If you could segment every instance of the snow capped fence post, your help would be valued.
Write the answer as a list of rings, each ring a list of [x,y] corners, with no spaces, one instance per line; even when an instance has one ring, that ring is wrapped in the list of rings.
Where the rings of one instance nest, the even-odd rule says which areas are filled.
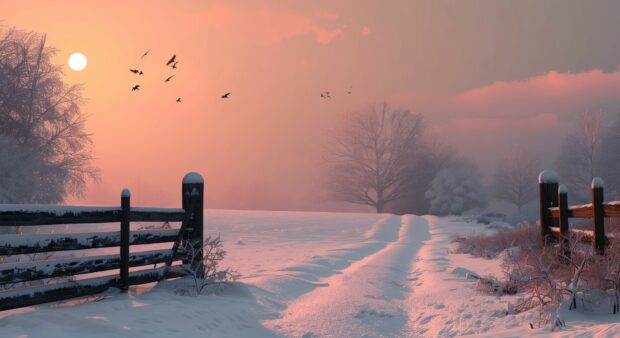
[[[565,262],[568,262],[570,255],[569,222],[568,224],[568,210],[567,187],[564,185],[560,185],[558,189],[559,217],[560,235],[561,235],[560,239],[561,251]]]
[[[121,194],[121,202],[120,225],[121,228],[120,237],[120,289],[126,292],[129,286],[129,267],[130,225],[130,192],[128,189],[124,189]]]
[[[604,198],[604,183],[602,179],[596,176],[592,181],[592,199],[593,221],[593,230],[594,236],[593,245],[596,252],[602,256],[604,253],[607,240],[605,235],[604,222],[604,208],[603,204]]]
[[[187,234],[184,238],[192,243],[199,251],[202,256],[202,250],[204,238],[203,224],[204,214],[204,179],[200,174],[193,172],[184,175],[182,186],[182,206],[191,216],[189,219],[186,229]],[[202,257],[195,257],[194,262],[202,263]],[[190,263],[184,260],[184,264]]]
[[[540,208],[540,217],[541,235],[544,245],[552,240],[551,231],[551,226],[553,226],[554,220],[549,208],[558,206],[558,178],[556,173],[549,170],[545,170],[540,173],[538,180],[539,184]]]

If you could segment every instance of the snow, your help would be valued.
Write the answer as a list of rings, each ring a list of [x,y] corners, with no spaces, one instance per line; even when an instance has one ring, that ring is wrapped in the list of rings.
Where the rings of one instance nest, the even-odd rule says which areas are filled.
[[[107,207],[85,206],[70,206],[52,205],[30,204],[0,204],[0,213],[16,212],[33,213],[46,213],[55,214],[56,216],[60,216],[68,214],[78,215],[87,212],[106,212],[111,211],[120,212],[120,207]]]
[[[150,337],[363,337],[446,337],[472,335],[487,337],[552,336],[572,337],[583,336],[618,336],[620,332],[618,316],[565,310],[562,314],[568,326],[553,334],[548,328],[531,330],[528,324],[537,318],[536,310],[516,315],[505,315],[514,296],[499,297],[480,293],[472,276],[501,275],[500,262],[453,253],[452,236],[489,231],[484,226],[458,218],[407,215],[281,212],[207,210],[205,214],[205,234],[222,236],[228,255],[222,264],[236,269],[243,275],[239,281],[217,293],[196,297],[182,294],[181,290],[190,290],[192,281],[184,278],[132,287],[127,295],[111,290],[102,295],[1,312],[2,337]]]
[[[566,194],[568,193],[568,189],[567,186],[562,184],[562,185],[559,186],[558,191],[561,194]]]
[[[125,189],[122,190],[121,197],[123,197],[127,198],[131,196],[130,190],[125,188]]]
[[[550,170],[543,170],[539,175],[538,182],[541,183],[558,183],[559,181],[558,176],[554,171]]]
[[[602,188],[604,187],[604,183],[602,179],[599,177],[594,177],[591,184],[591,188]]]
[[[191,184],[204,183],[204,180],[202,176],[198,173],[194,172],[189,172],[191,173],[186,174],[183,179],[183,184]]]

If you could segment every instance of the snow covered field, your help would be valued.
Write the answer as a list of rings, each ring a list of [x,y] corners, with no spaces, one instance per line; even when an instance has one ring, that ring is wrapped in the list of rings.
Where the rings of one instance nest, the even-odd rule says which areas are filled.
[[[215,295],[194,296],[181,295],[179,291],[190,288],[189,280],[181,279],[135,287],[126,295],[112,289],[102,296],[44,305],[0,313],[0,337],[275,337],[424,337],[474,335],[492,337],[549,336],[549,329],[531,330],[528,325],[537,317],[535,311],[519,315],[505,315],[510,297],[496,297],[479,293],[473,280],[465,278],[468,271],[481,275],[500,274],[499,262],[450,253],[452,235],[486,231],[483,226],[457,219],[407,215],[402,217],[391,215],[207,210],[205,217],[208,234],[221,234],[228,254],[224,264],[238,270],[243,277],[237,283]],[[619,316],[564,311],[563,316],[569,325],[553,335],[564,337],[611,337],[620,335]]]

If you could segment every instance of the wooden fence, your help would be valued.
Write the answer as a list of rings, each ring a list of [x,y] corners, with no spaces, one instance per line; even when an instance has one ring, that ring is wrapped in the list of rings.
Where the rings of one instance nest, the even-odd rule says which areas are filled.
[[[608,239],[605,233],[604,218],[620,217],[620,201],[604,203],[604,187],[603,180],[597,177],[592,180],[591,188],[592,204],[568,206],[568,190],[566,186],[560,185],[557,175],[551,171],[543,171],[539,176],[540,210],[540,219],[541,233],[544,244],[558,239],[565,254],[569,255],[569,239],[571,235],[583,242],[592,244],[595,251],[599,254],[604,254],[608,243]],[[569,218],[587,218],[592,219],[592,230],[583,230],[569,229]]]
[[[42,205],[0,205],[0,227],[80,224],[119,223],[119,231],[41,234],[0,235],[0,259],[8,263],[0,263],[0,287],[5,288],[0,293],[0,310],[4,310],[98,293],[114,286],[126,291],[130,285],[141,284],[184,275],[183,269],[174,268],[173,263],[184,258],[179,249],[179,244],[183,239],[202,247],[203,227],[204,181],[198,173],[189,173],[184,177],[182,185],[182,209],[132,207],[128,189],[122,191],[120,207],[82,207]],[[35,260],[35,254],[77,250],[76,253],[85,254],[79,250],[118,247],[118,254],[67,258]],[[182,222],[180,229],[159,229],[130,231],[130,222]],[[169,243],[170,249],[135,252],[130,251],[131,245]],[[84,274],[101,273],[109,270],[119,270],[102,277],[78,276]],[[66,281],[53,283],[55,277],[68,277]],[[201,257],[194,257],[193,261],[202,263]],[[48,282],[33,286],[43,280]]]

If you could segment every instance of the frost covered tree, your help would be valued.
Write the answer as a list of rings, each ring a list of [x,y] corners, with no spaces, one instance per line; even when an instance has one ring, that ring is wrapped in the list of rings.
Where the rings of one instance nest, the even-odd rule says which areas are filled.
[[[422,136],[414,152],[409,158],[407,186],[401,198],[390,203],[385,210],[388,212],[398,214],[424,214],[428,212],[430,206],[430,202],[425,196],[426,191],[430,189],[432,180],[441,169],[449,167],[457,160],[455,152],[449,143],[447,143],[439,134],[425,132]]]
[[[35,202],[44,203],[61,201],[67,194],[79,194],[89,178],[96,178],[98,171],[91,165],[92,157],[89,147],[91,139],[84,129],[85,118],[80,109],[81,97],[79,86],[68,86],[63,82],[61,68],[52,64],[51,59],[56,50],[46,46],[45,36],[29,32],[0,28],[0,133],[4,145],[11,149],[17,149],[17,155],[4,150],[0,162],[16,162],[3,164],[2,168],[5,172],[2,177],[5,182],[5,177],[12,177],[14,181],[2,183],[4,199],[16,202]],[[30,190],[22,191],[22,185],[30,186]],[[32,174],[32,179],[27,178],[27,173]],[[22,171],[21,166],[30,169]],[[17,182],[18,178],[26,181]]]
[[[64,180],[63,173],[50,167],[37,156],[35,151],[25,146],[21,145],[14,139],[4,135],[0,135],[0,203],[45,203],[61,201],[63,197],[64,187],[63,189]]]
[[[352,203],[373,206],[379,214],[383,212],[386,204],[401,198],[405,192],[410,178],[407,174],[410,163],[410,157],[414,151],[423,128],[423,117],[404,109],[391,109],[387,103],[371,105],[368,109],[346,115],[343,124],[331,133],[330,142],[326,150],[325,157],[327,168],[327,187],[331,195],[336,199]]]
[[[522,146],[515,146],[505,158],[500,162],[495,171],[493,187],[494,194],[497,198],[511,203],[517,207],[519,214],[522,208],[527,203],[535,199],[537,195],[537,189],[536,178],[541,169],[539,165],[539,161],[532,155],[526,147]]]
[[[431,183],[431,187],[425,194],[426,198],[430,200],[430,204],[429,213],[440,216],[451,215],[460,215],[468,211],[485,208],[487,202],[487,198],[485,190],[482,183],[482,179],[474,164],[465,162],[459,164],[448,168],[441,169],[434,178]]]
[[[556,162],[560,178],[572,191],[571,197],[582,202],[590,200],[590,185],[592,178],[600,175],[601,152],[602,134],[603,136],[604,112],[586,112],[579,117],[577,127],[568,134],[564,140]]]

